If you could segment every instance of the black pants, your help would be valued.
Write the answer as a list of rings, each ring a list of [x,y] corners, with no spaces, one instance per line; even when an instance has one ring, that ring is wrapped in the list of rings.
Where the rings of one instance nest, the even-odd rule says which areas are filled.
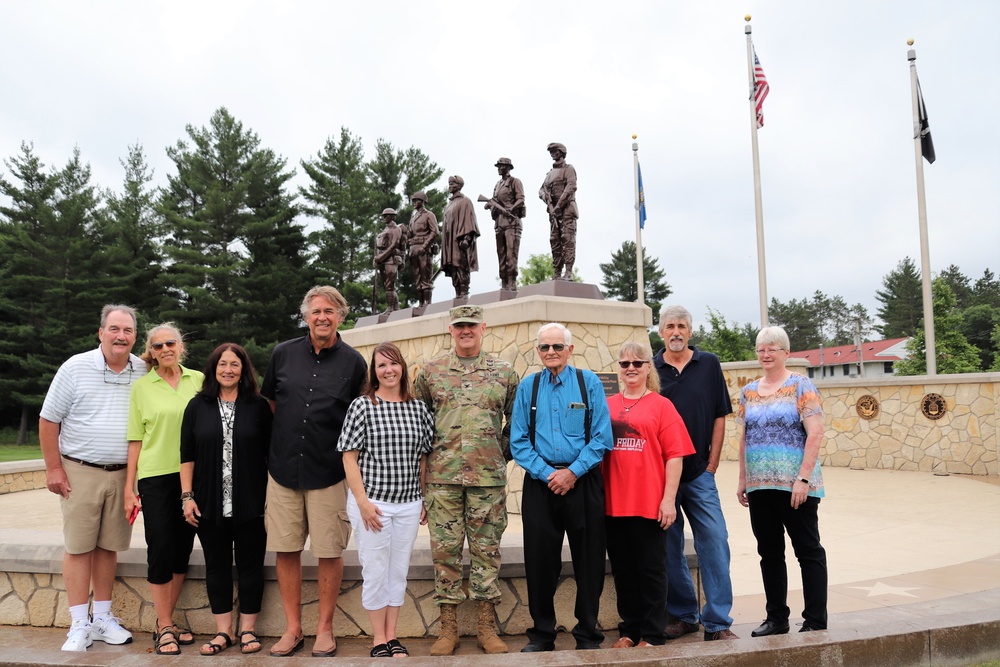
[[[233,611],[233,558],[235,553],[240,613],[255,614],[260,612],[264,586],[264,563],[266,536],[263,516],[234,526],[232,518],[223,518],[221,525],[199,525],[198,536],[203,548],[206,565],[206,587],[213,614],[221,614]]]
[[[171,473],[163,475],[143,478],[136,483],[141,500],[147,547],[147,581],[152,584],[168,584],[175,574],[186,574],[195,534],[194,528],[186,523],[180,505],[180,473]]]
[[[526,633],[531,641],[553,641],[556,636],[556,620],[554,599],[562,564],[561,552],[564,535],[568,537],[577,589],[576,594],[575,615],[578,622],[572,632],[578,643],[599,644],[605,637],[598,627],[599,605],[604,583],[606,546],[604,520],[604,492],[603,477],[598,467],[579,478],[573,489],[563,496],[554,494],[544,482],[525,476],[522,495],[522,519],[524,535],[524,559],[530,614],[534,625]]]
[[[657,521],[642,517],[615,517],[607,516],[606,522],[607,549],[615,584],[618,612],[622,622],[618,625],[621,636],[630,638],[637,645],[642,639],[653,645],[663,645],[667,640],[665,630],[668,621],[667,604],[666,556],[667,534]]]
[[[781,623],[788,622],[790,612],[787,602],[787,578],[784,531],[788,533],[795,554],[800,566],[803,585],[804,609],[802,615],[805,622],[814,629],[825,629],[827,625],[827,588],[828,580],[826,554],[820,542],[818,515],[819,499],[811,496],[797,509],[791,509],[791,492],[776,490],[757,490],[748,494],[751,523],[761,559],[760,565],[766,600],[767,619]]]

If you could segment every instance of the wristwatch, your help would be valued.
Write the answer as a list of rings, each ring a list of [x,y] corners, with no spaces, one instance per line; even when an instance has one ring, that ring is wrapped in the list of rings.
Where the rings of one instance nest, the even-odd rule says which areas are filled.
[[[799,481],[805,483],[807,486],[810,485],[810,480],[806,478],[800,478],[796,481]]]

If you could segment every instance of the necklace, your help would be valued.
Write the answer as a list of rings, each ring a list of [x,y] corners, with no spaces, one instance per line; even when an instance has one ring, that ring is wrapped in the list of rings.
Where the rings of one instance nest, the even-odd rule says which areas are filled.
[[[643,393],[641,394],[639,398],[635,399],[633,403],[627,406],[625,403],[625,399],[624,392],[620,394],[622,405],[626,413],[627,413],[640,402],[642,398],[648,393],[648,389],[644,389]]]
[[[221,415],[225,431],[232,432],[235,414],[235,401],[227,401],[221,398],[221,395],[218,400]]]

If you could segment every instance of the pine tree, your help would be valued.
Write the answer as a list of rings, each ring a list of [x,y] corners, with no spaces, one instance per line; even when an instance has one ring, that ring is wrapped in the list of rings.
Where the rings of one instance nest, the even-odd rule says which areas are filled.
[[[936,362],[938,374],[950,374],[976,372],[980,370],[980,359],[977,349],[969,343],[961,332],[962,316],[956,306],[956,299],[947,283],[939,277],[932,282],[932,290]],[[900,375],[921,375],[927,373],[925,332],[921,321],[919,330],[907,343],[908,359],[895,363],[895,374]]]
[[[0,207],[0,314],[0,400],[21,408],[19,441],[23,442],[28,422],[36,416],[53,375],[66,358],[96,345],[97,316],[103,303],[107,278],[100,260],[95,228],[102,200],[91,180],[90,166],[82,162],[78,147],[62,170],[47,175],[31,144],[22,144],[20,155],[5,162],[16,182],[0,179],[0,193],[10,200],[10,205]]]
[[[327,282],[338,288],[347,301],[350,311],[348,318],[351,323],[359,316],[371,312],[371,288],[374,271],[372,264],[374,239],[376,234],[379,209],[377,195],[371,185],[364,160],[364,151],[360,138],[353,136],[347,128],[342,127],[338,141],[330,137],[314,160],[301,160],[301,166],[310,180],[308,187],[300,187],[300,193],[307,202],[304,209],[307,213],[326,221],[323,228],[310,234],[309,243],[317,249],[314,264],[320,281]]]
[[[912,259],[906,256],[893,271],[883,277],[883,289],[876,291],[876,299],[882,304],[876,313],[883,323],[876,328],[884,338],[892,338],[913,336],[917,331],[923,312],[922,287],[921,277]]]
[[[140,144],[128,147],[128,158],[119,161],[125,172],[121,194],[109,190],[106,194],[107,206],[99,221],[98,234],[100,249],[99,260],[108,274],[105,302],[131,305],[137,309],[141,326],[159,320],[161,310],[170,307],[167,287],[163,278],[163,262],[161,241],[162,229],[161,219],[156,210],[156,190],[149,185],[154,178]]]
[[[602,285],[605,289],[606,296],[621,301],[638,301],[638,288],[636,266],[636,244],[632,241],[625,241],[619,250],[612,252],[611,262],[599,264],[603,276]],[[664,279],[665,275],[656,258],[648,257],[644,246],[642,252],[644,287],[644,301],[652,309],[654,325],[658,322],[660,307],[663,300],[673,292]]]
[[[300,256],[304,250],[304,235],[294,221],[297,211],[285,188],[293,173],[286,171],[286,161],[260,146],[260,138],[237,121],[224,107],[213,113],[208,127],[186,127],[190,144],[181,139],[167,151],[178,172],[168,176],[168,184],[161,197],[158,210],[165,216],[167,233],[166,251],[172,262],[167,272],[179,304],[178,310],[164,312],[164,319],[173,319],[183,331],[191,365],[197,368],[220,342],[255,343],[255,365],[266,363],[266,352],[294,328],[300,300],[308,280]]]

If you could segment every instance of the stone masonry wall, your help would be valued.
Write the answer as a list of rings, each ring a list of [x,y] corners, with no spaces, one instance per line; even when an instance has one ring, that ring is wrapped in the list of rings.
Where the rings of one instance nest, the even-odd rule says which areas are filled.
[[[39,627],[69,627],[70,621],[64,585],[61,574],[7,572],[0,574],[0,625],[29,625]],[[401,637],[435,637],[438,630],[438,612],[433,600],[434,580],[410,580],[399,620],[398,631]],[[113,608],[123,621],[123,625],[134,632],[153,632],[156,621],[147,583],[142,577],[117,577],[113,591]],[[175,614],[175,622],[201,635],[212,635],[215,631],[215,622],[210,609],[203,580],[190,578],[184,584]],[[531,624],[527,603],[527,590],[524,578],[503,578],[501,603],[496,607],[500,628],[503,634],[523,634]],[[367,613],[361,605],[361,580],[344,580],[334,620],[334,633],[338,636],[371,635],[371,628]],[[260,636],[279,637],[285,627],[277,582],[270,578],[266,583],[262,608],[256,627]],[[562,577],[555,596],[558,625],[569,631],[576,623],[573,613],[576,589],[573,577]],[[317,583],[306,574],[302,586],[303,626],[308,633],[316,627],[318,608]],[[601,603],[600,622],[605,631],[613,631],[619,622],[612,578],[607,574]],[[476,635],[476,604],[468,601],[459,606],[459,624],[462,635]],[[697,569],[691,571],[699,584]],[[137,636],[135,641],[146,641]]]
[[[46,480],[44,465],[39,459],[31,461],[19,461],[0,464],[0,495],[16,492],[45,488]]]
[[[814,381],[823,401],[825,435],[820,454],[821,464],[827,466],[885,469],[960,474],[999,475],[997,429],[1000,412],[1000,372],[955,375],[863,378],[844,380]],[[722,364],[735,412],[742,387],[762,374],[757,362],[735,362]],[[737,460],[741,430],[732,415],[727,421],[726,443],[723,455],[726,460]],[[928,418],[922,411],[922,402],[927,394],[939,394],[944,400],[944,414],[937,419]],[[859,399],[866,396],[877,399],[878,409],[872,420],[864,418],[858,408]],[[793,370],[806,374],[804,362],[792,359],[787,366]]]

